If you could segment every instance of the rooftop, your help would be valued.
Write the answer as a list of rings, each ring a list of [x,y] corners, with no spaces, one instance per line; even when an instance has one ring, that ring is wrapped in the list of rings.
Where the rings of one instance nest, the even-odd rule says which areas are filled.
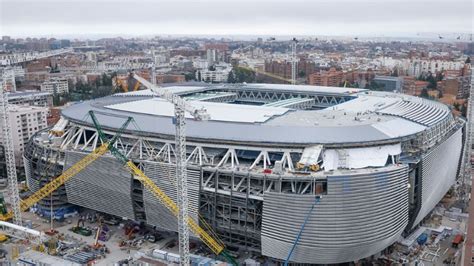
[[[211,117],[209,121],[195,121],[187,114],[187,138],[196,141],[212,141],[216,143],[224,142],[267,143],[273,145],[291,144],[295,145],[344,143],[391,142],[419,133],[443,120],[452,117],[448,107],[440,103],[406,95],[384,92],[373,92],[359,89],[293,85],[255,84],[225,84],[221,85],[195,86],[174,86],[166,88],[191,100],[187,102],[197,108],[205,108]],[[174,125],[171,120],[174,113],[173,105],[160,98],[154,98],[150,90],[133,92],[116,94],[112,96],[76,104],[63,110],[63,115],[73,122],[91,125],[91,120],[83,121],[89,110],[100,111],[99,119],[104,126],[110,128],[119,128],[123,122],[123,116],[132,116],[141,128],[128,130],[142,134],[167,136],[171,138],[174,133]],[[323,109],[307,110],[279,107],[268,103],[283,101],[268,99],[267,103],[218,102],[209,102],[209,96],[222,94],[224,92],[238,92],[243,90],[257,92],[272,92],[304,95],[297,101],[310,98],[315,95],[349,96],[345,102],[333,104]]]

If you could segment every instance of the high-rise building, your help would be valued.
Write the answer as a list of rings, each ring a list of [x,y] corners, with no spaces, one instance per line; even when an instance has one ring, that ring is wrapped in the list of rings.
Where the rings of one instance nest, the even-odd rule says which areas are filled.
[[[209,66],[213,65],[214,64],[218,61],[218,51],[215,49],[208,49],[207,52],[207,61]]]
[[[10,105],[9,119],[11,127],[11,131],[13,135],[13,142],[15,157],[17,165],[22,165],[22,154],[26,145],[31,137],[37,132],[47,127],[47,122],[48,108],[44,107],[28,106],[14,105]],[[0,139],[0,145],[3,145],[3,141],[4,140]],[[0,128],[0,133],[3,134],[3,128]]]
[[[69,92],[68,83],[67,79],[56,78],[52,78],[47,81],[41,84],[41,91],[48,92],[54,94],[60,94],[67,93]]]

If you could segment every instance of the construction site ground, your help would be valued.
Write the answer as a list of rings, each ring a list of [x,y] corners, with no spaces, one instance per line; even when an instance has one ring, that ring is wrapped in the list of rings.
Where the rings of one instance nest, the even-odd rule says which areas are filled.
[[[131,258],[136,252],[140,251],[144,253],[149,250],[154,248],[158,248],[169,252],[178,253],[178,245],[173,245],[173,247],[165,248],[165,246],[170,243],[177,242],[177,237],[172,233],[163,233],[164,238],[154,243],[143,240],[138,247],[119,247],[120,242],[127,239],[123,229],[118,226],[109,225],[110,231],[110,237],[107,241],[99,243],[106,245],[110,253],[106,254],[105,258],[95,261],[96,265],[111,265],[125,259]],[[58,234],[63,234],[66,239],[75,240],[80,243],[80,247],[82,247],[93,244],[95,239],[95,230],[91,236],[85,236],[74,233],[69,229],[76,226],[79,216],[67,218],[64,222],[54,222],[54,229],[58,231]],[[15,245],[20,249],[20,253],[33,248],[34,245],[26,241],[13,238],[9,238],[11,239],[1,244],[1,248],[7,251],[8,253],[4,261],[7,260],[12,260],[13,251],[12,250]],[[32,221],[32,228],[39,231],[46,231],[50,229],[50,221],[33,213],[25,212],[22,216],[23,221]],[[96,228],[98,223],[91,223],[85,220],[85,227]]]

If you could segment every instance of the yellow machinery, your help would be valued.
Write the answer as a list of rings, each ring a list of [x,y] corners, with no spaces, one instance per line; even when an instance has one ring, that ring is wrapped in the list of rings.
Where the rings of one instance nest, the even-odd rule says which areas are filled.
[[[88,166],[109,150],[117,158],[124,163],[128,169],[148,190],[152,192],[157,199],[174,215],[178,217],[179,209],[175,202],[138,168],[135,164],[116,149],[113,144],[132,120],[129,117],[115,137],[108,142],[92,111],[89,112],[100,136],[104,143],[65,171],[61,175],[45,185],[28,198],[22,201],[20,205],[22,212],[27,210],[39,201],[49,195],[70,179]],[[223,244],[220,240],[216,240],[217,236],[213,233],[214,237],[200,226],[197,222],[189,218],[187,222],[192,232],[200,238],[215,254],[224,256],[230,262],[237,265],[233,258],[227,252]],[[7,214],[0,216],[0,220],[8,220],[12,218],[14,212],[10,211]]]
[[[25,211],[27,210],[42,199],[49,195],[57,189],[71,178],[84,169],[92,163],[101,156],[107,152],[109,148],[118,138],[121,134],[124,129],[128,126],[131,121],[131,117],[123,124],[116,136],[108,142],[104,142],[101,146],[97,148],[78,162],[69,168],[56,178],[55,178],[37,191],[27,199],[21,200],[20,205],[20,210]],[[6,221],[13,218],[13,213],[14,212],[10,211],[3,215],[0,216],[0,220]]]
[[[176,203],[148,177],[129,159],[116,148],[113,146],[108,146],[112,155],[113,155],[126,166],[131,173],[133,175],[142,183],[144,187],[150,191],[176,218],[179,214],[179,209]],[[191,231],[196,235],[217,255],[221,255],[227,259],[231,264],[238,265],[235,261],[227,252],[222,242],[216,239],[217,237],[214,232],[214,237],[201,227],[197,222],[190,218],[188,218],[187,223]],[[108,141],[93,111],[88,111],[91,117],[100,139],[104,142]]]
[[[54,179],[50,182],[37,191],[27,199],[21,201],[20,205],[21,211],[25,211],[57,189],[72,177],[78,173],[89,165],[102,155],[106,153],[109,147],[109,143],[105,143],[99,147],[82,159],[77,163],[65,171],[58,177]],[[13,217],[13,213],[14,212],[10,211],[5,215],[0,216],[0,219],[5,221],[10,219]]]
[[[124,93],[129,91],[129,87],[131,87],[131,85],[129,86],[130,81],[132,78],[133,77],[129,77],[127,80],[123,80],[116,76],[115,79],[116,87],[120,87]],[[140,82],[138,81],[137,80],[133,86],[133,91],[137,91],[140,87]]]

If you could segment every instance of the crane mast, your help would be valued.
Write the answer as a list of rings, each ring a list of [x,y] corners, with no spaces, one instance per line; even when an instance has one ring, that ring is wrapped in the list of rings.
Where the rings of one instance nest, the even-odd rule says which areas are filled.
[[[188,221],[189,217],[188,210],[188,190],[186,162],[186,150],[185,127],[185,111],[184,106],[175,105],[176,131],[175,140],[176,164],[177,186],[177,198],[179,211],[178,220],[179,245],[180,261],[180,265],[189,265],[189,232]]]
[[[292,84],[295,85],[296,83],[296,76],[297,68],[296,70],[297,65],[296,52],[297,39],[295,38],[293,38],[291,45],[291,58],[291,74]]]
[[[186,135],[185,130],[186,122],[185,113],[188,112],[197,120],[209,120],[209,115],[205,109],[198,109],[186,103],[186,101],[179,96],[166,89],[159,88],[153,84],[136,74],[132,75],[137,81],[141,83],[146,87],[150,89],[159,96],[165,99],[174,105],[175,116],[173,120],[175,124],[175,128],[176,132],[175,137],[176,167],[176,171],[178,211],[178,225],[179,243],[180,265],[190,265],[189,256],[189,227],[188,222],[189,218],[188,209],[188,187],[187,178],[186,155]]]
[[[2,134],[3,142],[5,153],[6,164],[7,170],[9,193],[11,203],[11,207],[13,210],[13,222],[18,225],[22,225],[21,213],[20,208],[20,200],[18,188],[16,166],[13,143],[12,140],[13,138],[11,130],[11,125],[9,115],[9,109],[8,96],[6,92],[7,79],[10,78],[11,80],[12,86],[15,86],[15,80],[13,70],[6,69],[3,74],[2,81],[0,87],[0,106],[2,115],[1,118],[1,123],[3,130]]]

